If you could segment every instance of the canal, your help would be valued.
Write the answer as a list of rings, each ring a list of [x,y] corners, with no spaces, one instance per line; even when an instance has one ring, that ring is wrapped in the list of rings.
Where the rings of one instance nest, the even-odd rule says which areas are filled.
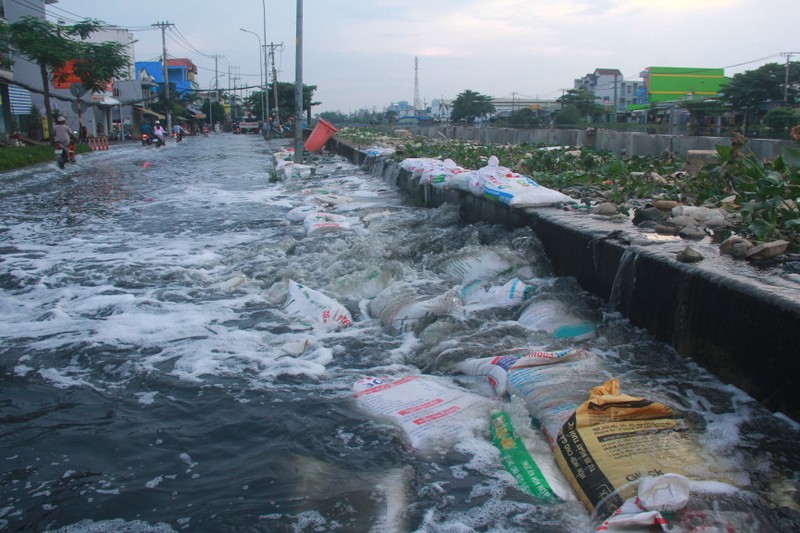
[[[567,278],[556,277],[533,231],[462,221],[456,207],[423,208],[385,181],[334,155],[310,156],[308,168],[283,181],[273,179],[273,154],[288,148],[290,141],[265,141],[257,134],[190,137],[158,149],[133,143],[80,157],[78,164],[59,171],[54,163],[0,174],[0,448],[0,529],[11,531],[306,531],[537,532],[594,531],[599,523],[574,496],[545,504],[522,490],[506,470],[489,433],[489,412],[506,410],[527,447],[545,458],[549,450],[520,398],[497,398],[483,379],[456,371],[460,362],[509,352],[581,348],[596,364],[570,384],[578,396],[614,377],[626,393],[660,402],[680,412],[698,434],[705,474],[716,473],[740,489],[704,498],[737,531],[788,531],[800,529],[800,427],[655,340]],[[416,447],[402,428],[359,404],[354,386],[366,377],[387,381],[428,376],[449,390],[486,399],[483,414]],[[596,328],[589,338],[562,337],[526,324],[525,313],[540,301],[555,301]],[[331,328],[290,295],[294,282],[327,297],[348,315],[345,327]],[[466,297],[479,281],[484,295],[514,278],[531,287],[532,298],[512,308]],[[321,206],[338,216],[317,227],[286,217],[292,210]],[[400,299],[423,310],[399,325],[389,307]]]

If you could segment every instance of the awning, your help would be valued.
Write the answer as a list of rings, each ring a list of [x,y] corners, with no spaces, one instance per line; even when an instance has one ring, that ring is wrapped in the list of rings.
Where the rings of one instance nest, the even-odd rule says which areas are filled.
[[[145,114],[148,114],[157,118],[161,120],[165,120],[167,118],[163,115],[146,108],[138,106],[134,106],[134,109],[138,110]]]
[[[206,117],[206,115],[200,110],[195,107],[189,105],[186,109],[190,114],[194,116],[194,118],[201,119]]]

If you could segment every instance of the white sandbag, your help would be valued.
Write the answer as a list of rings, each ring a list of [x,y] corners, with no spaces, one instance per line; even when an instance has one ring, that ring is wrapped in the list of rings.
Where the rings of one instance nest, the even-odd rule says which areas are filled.
[[[447,179],[447,187],[451,189],[467,192],[472,192],[471,185],[474,175],[478,171],[472,170],[466,170],[463,172],[455,173]]]
[[[280,166],[276,167],[282,172],[285,178],[290,179],[294,179],[307,178],[311,176],[315,170],[315,167],[291,162],[282,161]]]
[[[566,303],[554,299],[532,301],[522,312],[518,320],[520,324],[535,330],[542,330],[551,334],[554,338],[561,339],[568,338],[576,340],[583,340],[593,338],[596,333],[596,324],[591,321],[572,312]]]
[[[477,196],[483,196],[487,179],[493,176],[502,176],[513,172],[509,169],[499,165],[499,159],[493,155],[487,160],[487,165],[472,173],[470,177],[470,189],[473,194]]]
[[[433,264],[432,268],[438,273],[448,277],[454,281],[466,285],[478,280],[493,280],[502,274],[509,274],[517,268],[527,265],[527,261],[522,257],[510,251],[506,248],[482,246],[476,246],[463,249],[456,254]]]
[[[429,450],[437,446],[446,446],[466,430],[485,427],[494,402],[482,396],[466,391],[440,377],[424,375],[415,375],[399,378],[367,377],[356,382],[353,388],[357,406],[373,416],[390,420],[401,428],[414,448],[420,450]]]
[[[454,176],[466,172],[466,170],[459,166],[451,159],[446,159],[437,164],[433,164],[428,168],[424,169],[420,175],[420,184],[428,184],[436,188],[441,189],[449,188],[449,183]]]
[[[389,147],[385,147],[375,146],[367,149],[366,154],[369,157],[388,157],[395,154],[396,149]]]
[[[455,364],[454,369],[463,374],[482,377],[486,379],[492,388],[493,391],[497,396],[504,397],[508,391],[507,371],[516,363],[518,358],[512,355],[507,356],[501,356],[472,359],[468,359]]]
[[[305,204],[304,205],[298,206],[292,209],[287,213],[286,218],[291,221],[302,222],[310,215],[324,211],[323,207],[319,205]]]
[[[400,276],[399,272],[395,272],[390,269],[373,267],[361,270],[337,278],[335,286],[337,293],[347,296],[364,299],[372,299],[392,283],[396,281]]]
[[[541,186],[530,178],[516,173],[509,173],[505,175],[497,175],[485,176],[483,197],[512,207],[531,207],[557,204],[562,203],[574,203],[573,199],[563,193]]]
[[[288,295],[284,307],[287,312],[302,316],[314,325],[319,326],[325,329],[332,330],[351,325],[352,317],[347,309],[333,299],[315,290],[309,288],[290,279],[288,283]]]
[[[345,216],[326,212],[317,212],[306,217],[303,222],[306,233],[306,235],[311,235],[327,233],[351,229],[354,222],[354,220]]]
[[[400,164],[401,168],[410,172],[412,176],[412,179],[420,177],[424,171],[437,167],[441,164],[440,160],[432,158],[406,158]]]
[[[506,308],[518,306],[532,297],[535,292],[535,287],[524,283],[520,279],[515,277],[502,285],[487,286],[481,279],[465,286],[460,290],[460,295],[466,305],[471,307],[484,308],[488,308],[497,307]]]
[[[406,158],[400,162],[400,167],[404,170],[414,173],[414,172],[422,169],[431,163],[434,160],[431,158]]]
[[[415,331],[442,315],[458,313],[462,307],[462,303],[459,297],[451,291],[434,296],[422,293],[412,284],[401,282],[389,286],[378,294],[368,305],[368,313],[374,318],[378,318],[383,326],[399,332]]]
[[[346,204],[353,202],[353,197],[345,195],[340,195],[328,193],[322,194],[314,194],[313,199],[321,204],[325,205],[334,206],[338,206]]]
[[[573,349],[559,358],[531,358],[528,363],[550,359],[556,364],[537,365],[522,363],[510,368],[507,375],[509,393],[523,399],[532,417],[538,421],[546,440],[551,447],[555,446],[556,437],[564,423],[586,398],[585,390],[590,389],[609,375],[596,355],[581,349]]]
[[[485,378],[496,395],[503,397],[508,391],[508,372],[514,369],[547,365],[564,361],[581,354],[581,350],[569,348],[556,351],[524,350],[526,349],[513,350],[506,354],[497,356],[464,360],[453,366],[455,370],[467,375],[477,376]]]

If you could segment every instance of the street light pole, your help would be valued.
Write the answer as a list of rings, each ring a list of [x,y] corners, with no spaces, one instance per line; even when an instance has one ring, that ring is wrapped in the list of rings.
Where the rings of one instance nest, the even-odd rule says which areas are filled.
[[[259,80],[262,91],[264,87],[263,82],[263,69],[262,48],[262,44],[261,37],[257,33],[240,27],[240,31],[247,33],[252,34],[257,37],[259,44],[259,53],[260,75],[260,80]],[[262,125],[265,120],[265,107],[263,104],[264,95],[262,93],[262,115],[261,117],[262,121]]]
[[[294,146],[295,150],[294,155],[293,162],[297,164],[303,163],[303,139],[302,124],[303,102],[302,48],[303,26],[303,4],[302,0],[297,0],[296,11],[296,55],[295,78],[295,96],[294,131]]]
[[[267,88],[269,85],[269,68],[267,65],[267,7],[266,0],[261,0],[262,21],[264,25],[264,76],[264,110],[269,106],[269,98],[267,98]]]

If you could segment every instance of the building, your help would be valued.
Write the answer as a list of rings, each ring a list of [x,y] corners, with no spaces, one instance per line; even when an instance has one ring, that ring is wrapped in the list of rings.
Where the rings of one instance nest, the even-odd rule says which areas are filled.
[[[696,68],[674,67],[649,67],[641,73],[647,93],[647,103],[656,104],[662,102],[673,102],[682,100],[705,99],[716,97],[724,86],[728,83],[728,78],[725,77],[723,68]]]
[[[599,104],[606,106],[611,113],[620,109],[620,104],[624,101],[625,95],[624,82],[624,78],[620,70],[616,69],[602,68],[597,68],[593,73],[587,74],[585,76],[574,81],[574,88],[578,90],[582,90],[590,92],[594,94]]]
[[[522,109],[529,109],[533,111],[551,112],[561,107],[558,102],[551,100],[545,100],[537,98],[531,98],[516,97],[512,98],[493,98],[491,101],[495,108],[496,115],[501,116],[509,116],[515,112]]]
[[[42,81],[39,67],[25,58],[11,54],[10,58],[14,64],[8,69],[0,69],[0,98],[2,98],[2,109],[0,131],[0,137],[5,138],[11,133],[13,128],[18,127],[25,135],[31,131],[37,132],[42,130],[42,116],[31,113],[34,106],[43,110],[43,99],[42,95],[19,86],[7,83],[12,80],[33,89],[41,89]],[[35,17],[44,19],[46,14],[45,9],[46,4],[56,3],[58,0],[31,0],[23,2],[4,0],[0,0],[0,17],[4,18],[8,23],[14,23],[27,16]]]
[[[447,122],[449,121],[452,112],[453,100],[433,99],[431,103],[431,119],[436,121]]]
[[[199,87],[196,81],[197,68],[190,59],[183,58],[167,59],[167,75],[170,85],[170,91],[174,89],[176,96],[193,101],[198,92]],[[142,79],[145,75],[156,84],[151,89],[156,93],[163,91],[164,77],[163,61],[139,61],[134,64],[138,79]]]

